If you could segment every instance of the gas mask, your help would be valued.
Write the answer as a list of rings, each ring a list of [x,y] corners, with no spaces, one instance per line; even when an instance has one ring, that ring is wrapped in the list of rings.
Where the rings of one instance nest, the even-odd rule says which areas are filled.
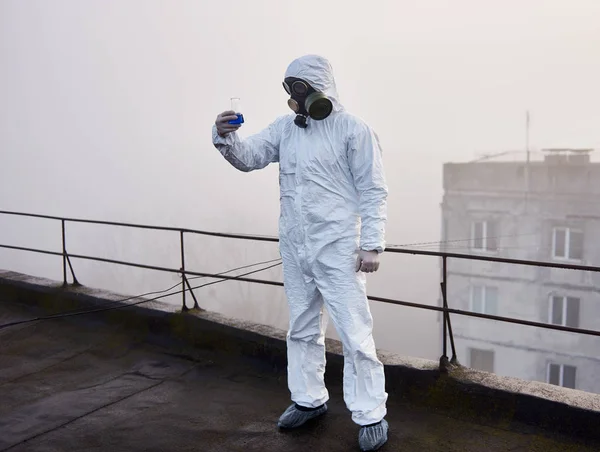
[[[307,127],[306,121],[308,117],[315,120],[322,120],[328,117],[333,109],[333,105],[330,99],[323,93],[316,90],[307,82],[301,79],[292,77],[289,77],[284,79],[283,86],[287,93],[291,96],[288,101],[288,105],[297,115],[294,122],[298,127],[303,128]]]

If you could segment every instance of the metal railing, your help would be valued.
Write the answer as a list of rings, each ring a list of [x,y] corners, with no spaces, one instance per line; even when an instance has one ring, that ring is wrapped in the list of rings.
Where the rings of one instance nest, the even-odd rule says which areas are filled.
[[[199,309],[199,305],[187,276],[214,278],[283,287],[283,282],[219,274],[191,271],[186,269],[185,260],[185,234],[191,234],[216,237],[277,243],[278,239],[274,237],[214,232],[184,228],[167,227],[108,221],[103,221],[6,211],[0,211],[0,215],[15,216],[46,219],[60,221],[62,237],[62,252],[52,251],[4,244],[0,244],[0,248],[38,253],[63,257],[63,285],[68,285],[67,274],[67,266],[70,271],[74,285],[79,285],[70,259],[81,259],[180,274],[182,279],[182,310],[187,312],[186,296],[187,290],[191,293],[194,303],[193,309]],[[179,234],[181,263],[180,269],[67,253],[66,223],[79,223],[114,226],[161,231],[171,231]],[[457,363],[457,358],[450,314],[493,320],[501,322],[523,325],[600,337],[600,331],[585,329],[480,313],[450,308],[447,299],[447,278],[448,274],[447,263],[448,259],[470,260],[529,266],[593,272],[600,273],[600,267],[551,262],[513,259],[489,256],[398,248],[386,248],[386,253],[427,256],[441,258],[442,276],[441,286],[442,306],[429,305],[382,297],[372,296],[367,297],[373,301],[439,312],[443,314],[443,323],[442,344],[443,354],[440,360],[440,368],[445,369],[449,363]],[[448,338],[450,342],[452,358],[447,358]]]

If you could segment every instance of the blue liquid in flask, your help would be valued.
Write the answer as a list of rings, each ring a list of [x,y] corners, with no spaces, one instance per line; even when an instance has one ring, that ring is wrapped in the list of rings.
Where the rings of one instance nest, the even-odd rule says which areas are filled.
[[[229,124],[242,124],[244,123],[244,119],[243,114],[239,113],[236,113],[237,119],[228,121]]]

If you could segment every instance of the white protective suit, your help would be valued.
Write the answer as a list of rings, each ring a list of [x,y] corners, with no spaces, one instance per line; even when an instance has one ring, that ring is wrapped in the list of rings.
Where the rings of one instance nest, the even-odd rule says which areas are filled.
[[[383,251],[385,247],[384,232],[387,215],[387,189],[378,137],[368,125],[345,111],[339,100],[331,66],[326,59],[315,55],[307,55],[292,62],[284,75],[305,80],[332,100],[334,108],[330,116],[321,121],[309,120],[305,130],[294,124],[295,114],[279,117],[264,130],[243,140],[234,132],[224,138],[219,136],[213,125],[213,143],[228,162],[239,170],[247,172],[263,168],[271,163],[280,162],[280,251],[283,261],[284,284],[289,306],[290,319],[287,337],[288,357],[288,383],[293,402],[306,407],[318,407],[328,400],[328,392],[324,384],[325,356],[324,326],[322,308],[324,303],[342,341],[344,350],[344,399],[355,423],[365,425],[379,422],[386,414],[387,397],[383,365],[378,359],[372,335],[372,318],[366,296],[366,278],[364,273],[355,271],[359,249]]]

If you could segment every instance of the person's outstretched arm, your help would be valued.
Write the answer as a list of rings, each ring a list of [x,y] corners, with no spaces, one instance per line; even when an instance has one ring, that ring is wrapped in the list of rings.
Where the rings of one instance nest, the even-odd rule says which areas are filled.
[[[279,145],[282,129],[282,118],[279,118],[260,132],[242,140],[236,132],[240,125],[229,124],[228,121],[236,118],[235,112],[227,111],[218,116],[212,129],[212,139],[214,145],[228,162],[237,169],[241,171],[248,172],[266,167],[268,165],[279,161]]]
[[[361,219],[361,226],[360,249],[364,251],[383,252],[385,248],[385,227],[387,219],[387,198],[388,192],[382,158],[382,152],[377,135],[368,125],[361,123],[355,126],[354,130],[350,132],[348,143],[348,159],[355,186],[359,195],[359,207]],[[378,269],[378,262],[376,266],[372,271]]]

